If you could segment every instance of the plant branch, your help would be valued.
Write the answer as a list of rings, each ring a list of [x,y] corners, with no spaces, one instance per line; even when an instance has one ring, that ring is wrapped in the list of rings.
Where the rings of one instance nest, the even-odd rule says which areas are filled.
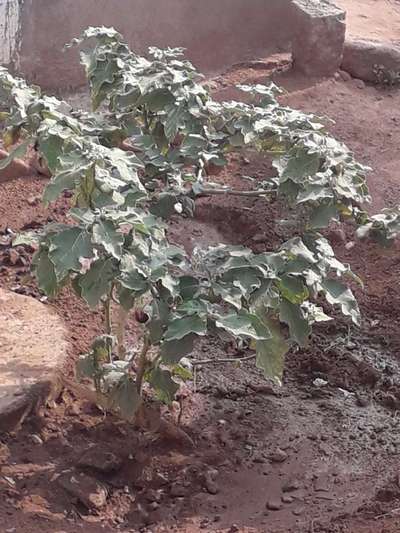
[[[105,328],[107,336],[112,334],[112,326],[111,305],[112,299],[111,292],[107,297],[104,304],[105,320]]]
[[[256,354],[254,354],[241,358],[236,358],[214,359],[210,359],[195,361],[191,363],[194,367],[202,365],[214,364],[216,365],[220,364],[233,363],[240,363],[245,362],[256,359]]]
[[[225,195],[237,196],[248,197],[255,197],[268,196],[273,191],[260,190],[244,191],[228,189],[208,188],[210,189],[202,189],[201,193],[197,196]]]

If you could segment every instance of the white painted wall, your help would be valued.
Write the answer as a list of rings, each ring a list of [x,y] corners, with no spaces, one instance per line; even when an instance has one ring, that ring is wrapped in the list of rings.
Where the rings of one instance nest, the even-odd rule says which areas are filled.
[[[12,61],[17,59],[16,56],[19,48],[18,43],[20,23],[20,15],[22,0],[0,0],[0,64],[5,65],[9,65]]]

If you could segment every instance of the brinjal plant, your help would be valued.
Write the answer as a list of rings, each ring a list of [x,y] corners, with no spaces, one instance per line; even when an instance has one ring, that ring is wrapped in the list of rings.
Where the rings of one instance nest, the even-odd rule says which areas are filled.
[[[206,82],[179,49],[150,49],[147,58],[132,52],[114,28],[90,28],[69,46],[81,46],[81,60],[88,78],[92,111],[72,109],[66,102],[43,95],[40,89],[0,69],[0,99],[3,123],[3,145],[12,152],[1,164],[2,168],[31,149],[51,175],[42,199],[48,205],[68,191],[70,210],[65,224],[53,223],[32,235],[18,237],[18,243],[35,238],[37,250],[31,265],[41,291],[52,298],[68,286],[93,309],[104,308],[104,334],[94,340],[90,351],[77,361],[77,375],[92,381],[100,405],[134,421],[148,395],[170,405],[182,380],[190,379],[194,361],[188,360],[197,340],[206,336],[219,336],[242,344],[248,352],[244,360],[254,359],[267,378],[281,382],[285,356],[294,346],[307,346],[314,323],[330,320],[321,306],[322,299],[335,306],[356,325],[360,323],[359,308],[345,278],[356,279],[349,266],[337,260],[328,241],[319,232],[334,222],[352,218],[363,233],[387,228],[386,219],[369,218],[361,206],[370,200],[365,178],[368,169],[356,161],[347,147],[328,134],[320,118],[283,106],[279,101],[280,89],[275,85],[239,86],[247,102],[216,102],[211,98]],[[299,234],[272,251],[256,253],[242,246],[219,245],[203,249],[197,247],[191,255],[168,241],[166,230],[171,215],[193,216],[199,195],[224,194],[265,198],[266,203],[279,197],[299,221]],[[247,149],[271,155],[276,174],[273,178],[242,180],[252,188],[235,190],[217,183],[214,170],[226,166],[229,154]],[[124,333],[128,319],[136,319],[136,340],[128,347]]]

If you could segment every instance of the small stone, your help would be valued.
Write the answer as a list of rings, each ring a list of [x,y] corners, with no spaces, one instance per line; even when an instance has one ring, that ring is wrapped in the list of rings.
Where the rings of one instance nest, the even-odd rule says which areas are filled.
[[[158,502],[154,501],[149,504],[149,508],[154,511],[158,509],[160,506],[160,504]]]
[[[28,197],[27,201],[30,206],[33,206],[38,204],[41,198],[40,195],[32,195]]]
[[[347,72],[343,70],[339,70],[338,72],[341,78],[344,82],[347,82],[351,80],[352,79],[351,75]]]
[[[74,402],[66,408],[65,413],[68,416],[78,416],[81,414],[80,411],[79,406],[78,404]]]
[[[290,492],[297,490],[301,487],[301,484],[299,480],[295,478],[294,479],[290,479],[286,481],[282,488],[282,491],[285,492],[285,493]]]
[[[294,499],[292,496],[286,494],[282,496],[282,502],[288,504],[293,503]]]
[[[282,463],[286,461],[288,457],[288,454],[283,450],[279,448],[277,448],[277,449],[274,453],[269,456],[270,461],[273,462],[278,463]]]
[[[150,503],[157,502],[158,504],[161,500],[161,497],[162,495],[160,490],[153,490],[151,489],[147,492],[146,497],[147,501]]]
[[[21,257],[19,253],[16,249],[12,248],[8,251],[9,259],[9,261],[11,265],[15,266],[16,265],[20,262]]]
[[[91,468],[100,472],[107,473],[114,472],[120,468],[122,464],[122,460],[113,453],[100,447],[92,446],[84,452],[79,460],[78,465],[84,468]]]
[[[355,81],[355,85],[358,89],[363,90],[361,89],[365,89],[366,85],[364,81],[360,79],[356,79]]]
[[[252,239],[254,243],[263,243],[267,241],[267,238],[265,234],[260,234],[262,233],[254,235]]]
[[[281,501],[277,499],[272,499],[268,501],[266,505],[267,509],[273,511],[277,511],[281,509],[282,509],[283,506]]]
[[[40,436],[36,434],[32,434],[31,437],[31,441],[36,444],[43,445],[43,441],[41,437]]]
[[[219,491],[218,484],[217,486],[216,482],[211,480],[212,479],[207,479],[205,483],[205,487],[207,491],[209,494],[216,495]]]
[[[334,79],[337,81],[341,81],[341,79],[342,79],[340,74],[339,72],[335,72],[334,75]]]
[[[298,508],[300,509],[295,509],[292,511],[295,516],[299,516],[304,513],[302,512],[305,510]]]
[[[236,524],[232,524],[227,533],[237,533],[241,530],[239,528]]]
[[[100,483],[95,479],[84,474],[79,475],[74,472],[66,472],[57,478],[58,484],[71,495],[76,498],[88,508],[101,509],[106,504],[108,492],[105,486]]]

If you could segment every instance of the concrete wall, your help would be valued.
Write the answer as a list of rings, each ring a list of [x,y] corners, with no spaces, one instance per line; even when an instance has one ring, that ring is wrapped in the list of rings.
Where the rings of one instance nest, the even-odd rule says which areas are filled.
[[[47,89],[73,89],[84,83],[83,71],[79,64],[77,49],[63,52],[63,47],[88,26],[113,26],[122,33],[132,48],[140,53],[145,52],[149,46],[181,46],[187,49],[187,55],[201,71],[207,74],[217,73],[236,63],[264,56],[277,51],[289,51],[292,47],[296,67],[310,75],[332,73],[340,63],[344,34],[344,14],[338,17],[329,0],[0,0],[0,63],[11,66],[29,80]],[[326,51],[332,49],[332,53],[327,55]]]
[[[20,22],[21,17],[19,0],[0,0],[0,64],[4,65],[8,65],[15,60],[18,49]]]
[[[217,72],[236,62],[252,59],[267,53],[287,49],[289,45],[286,26],[282,22],[283,7],[288,0],[24,0],[21,18],[21,36],[19,69],[28,79],[48,88],[76,86],[83,81],[82,72],[77,66],[77,51],[62,52],[63,46],[88,26],[106,25],[115,27],[136,51],[145,52],[150,44],[161,47],[172,46],[186,47],[188,57],[205,73]]]

